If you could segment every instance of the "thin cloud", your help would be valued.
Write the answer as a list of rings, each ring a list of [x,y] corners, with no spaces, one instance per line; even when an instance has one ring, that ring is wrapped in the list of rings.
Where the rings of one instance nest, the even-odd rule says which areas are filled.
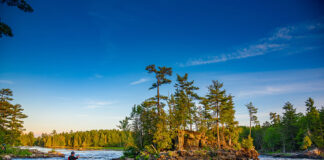
[[[8,80],[0,80],[0,84],[13,84],[15,82]]]
[[[263,55],[270,53],[281,51],[285,51],[287,54],[303,52],[311,50],[320,48],[324,45],[320,44],[324,38],[324,34],[318,34],[324,32],[324,25],[322,21],[321,22],[311,23],[306,23],[293,26],[289,26],[276,29],[272,34],[253,43],[245,45],[242,47],[238,47],[234,48],[232,52],[226,53],[216,56],[205,58],[201,58],[192,60],[188,60],[185,64],[179,64],[183,67],[215,63],[224,62],[231,60],[240,59]]]
[[[261,87],[254,89],[253,89],[246,91],[240,91],[237,96],[241,98],[254,96],[273,95],[290,93],[309,92],[324,91],[324,81],[322,80],[318,81],[313,81],[301,83],[297,83],[282,85],[276,85]]]
[[[105,107],[116,103],[112,101],[88,101],[87,104],[86,108],[89,109],[93,109]]]
[[[147,82],[148,81],[150,80],[146,78],[142,78],[138,80],[130,83],[131,85],[135,85]]]

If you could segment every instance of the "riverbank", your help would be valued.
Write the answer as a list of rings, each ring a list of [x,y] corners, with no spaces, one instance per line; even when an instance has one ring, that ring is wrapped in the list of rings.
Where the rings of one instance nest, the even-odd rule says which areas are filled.
[[[29,149],[11,148],[7,148],[5,152],[0,155],[0,159],[5,160],[10,160],[14,158],[49,158],[60,157],[64,158],[65,156],[65,155],[59,152],[54,151],[50,151],[46,153],[47,152],[42,152],[38,150],[34,149]]]
[[[80,156],[80,159],[85,160],[95,160],[93,159],[99,160],[103,160],[117,158],[121,157],[123,154],[123,152],[121,151],[109,150],[89,150],[79,151],[75,150],[75,154]],[[59,152],[65,155],[65,158],[48,158],[54,160],[62,159],[67,159],[67,157],[71,154],[71,150],[67,149],[61,149],[47,148],[41,147],[34,146],[30,147],[21,147],[24,149],[35,149],[37,150],[45,153],[53,151]],[[35,160],[35,158],[29,158],[25,157],[26,158],[13,158],[13,160]],[[36,158],[38,160],[44,160],[47,158]]]
[[[259,153],[255,150],[247,150],[243,149],[239,150],[230,149],[224,150],[226,149],[219,149],[215,150],[187,150],[171,151],[167,151],[156,154],[152,154],[145,152],[145,151],[131,157],[124,157],[113,159],[116,160],[133,160],[138,158],[142,159],[155,160],[215,160],[250,160],[248,159],[259,160]]]
[[[55,149],[60,149],[75,150],[81,151],[92,150],[107,150],[120,151],[124,150],[124,147],[74,147],[76,148],[68,147],[64,147],[59,146],[55,147],[49,147]]]
[[[262,153],[262,155],[271,156],[271,157],[280,158],[299,158],[316,159],[324,159],[324,155],[323,151],[322,151],[318,149],[314,149],[312,150],[300,152],[284,153]]]

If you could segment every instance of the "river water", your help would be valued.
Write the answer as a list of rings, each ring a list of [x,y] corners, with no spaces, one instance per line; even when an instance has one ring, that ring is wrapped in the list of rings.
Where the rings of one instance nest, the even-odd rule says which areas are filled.
[[[75,151],[76,153],[76,155],[80,155],[80,160],[94,160],[92,159],[101,160],[110,160],[113,158],[118,158],[122,156],[122,151],[102,150],[90,150],[88,151]],[[43,159],[45,158],[27,159],[21,159],[17,158],[13,160],[16,160],[59,160],[63,160],[63,159],[67,160],[68,155],[71,153],[71,150],[63,149],[56,149],[54,150],[62,153],[66,155],[65,158],[49,158]],[[267,156],[262,156],[262,154],[259,158],[261,159],[259,160],[310,160],[308,159],[299,159],[279,158],[275,158]],[[43,152],[47,152],[52,150],[51,148],[33,147],[23,147],[21,148],[31,149],[35,149],[39,150]]]

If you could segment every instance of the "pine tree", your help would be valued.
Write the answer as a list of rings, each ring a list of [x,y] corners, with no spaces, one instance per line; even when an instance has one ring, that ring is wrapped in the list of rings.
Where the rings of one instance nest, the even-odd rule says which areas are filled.
[[[194,83],[194,81],[188,81],[188,75],[187,73],[182,77],[179,75],[177,75],[177,82],[175,85],[176,91],[175,95],[178,103],[177,104],[182,106],[175,107],[182,110],[183,117],[181,119],[183,127],[186,127],[188,122],[189,126],[189,128],[191,131],[194,120],[195,115],[196,117],[196,112],[195,105],[193,101],[195,100],[199,100],[199,96],[194,92],[199,89],[199,88],[193,85]],[[184,104],[179,104],[182,103]]]
[[[156,97],[157,103],[158,115],[161,115],[162,109],[160,102],[160,99],[166,99],[166,97],[161,95],[160,94],[160,86],[164,84],[168,84],[171,83],[171,80],[167,79],[166,76],[172,76],[172,68],[164,67],[158,67],[158,69],[156,69],[155,65],[150,65],[146,67],[146,69],[148,72],[149,73],[153,73],[155,74],[156,82],[152,84],[152,86],[148,89],[157,89],[157,93]]]
[[[7,143],[13,145],[18,145],[20,136],[23,130],[23,119],[28,117],[22,112],[23,110],[20,104],[13,104],[9,103],[14,99],[10,97],[14,96],[13,95],[12,91],[9,89],[3,89],[1,90],[0,91],[0,131],[4,134],[0,134],[2,143]]]
[[[323,131],[321,123],[324,123],[320,119],[320,114],[319,112],[314,105],[314,100],[311,98],[310,98],[305,102],[306,104],[306,111],[307,127],[310,133],[310,137],[313,142],[319,147],[320,147],[324,146]]]
[[[257,109],[252,103],[251,101],[248,105],[247,103],[246,106],[249,112],[250,129],[249,137],[250,136],[251,138],[251,133],[252,123],[257,124],[259,124],[259,120],[258,122],[256,114],[257,114]]]
[[[222,125],[222,132],[223,136],[222,141],[223,139],[223,145],[227,144],[225,142],[227,138],[228,140],[228,145],[231,146],[233,137],[236,137],[238,133],[234,131],[237,129],[238,122],[236,121],[235,120],[235,112],[234,107],[233,96],[232,95],[228,95],[225,99],[227,100],[223,102],[221,113],[220,122]],[[225,128],[227,132],[228,137],[225,136]],[[234,143],[236,143],[235,141]],[[226,128],[225,127],[226,125]]]
[[[280,115],[276,113],[270,112],[270,117],[271,123],[272,125],[276,125],[280,124]]]
[[[282,131],[283,148],[283,152],[286,152],[286,150],[292,151],[298,148],[297,145],[297,143],[295,137],[297,136],[298,130],[297,123],[298,117],[298,113],[297,115],[296,110],[290,102],[286,102],[286,103],[283,108],[284,110],[283,116],[282,119],[282,127],[281,131]]]
[[[152,86],[148,89],[157,89],[157,95],[149,100],[156,103],[158,113],[156,126],[153,138],[153,142],[155,143],[158,150],[164,149],[166,148],[161,148],[159,147],[164,147],[168,148],[169,147],[171,142],[170,137],[170,136],[167,131],[167,124],[166,120],[167,118],[163,108],[166,105],[163,103],[161,103],[161,100],[167,100],[167,97],[165,96],[160,95],[160,86],[164,84],[168,84],[171,83],[171,80],[167,79],[166,76],[171,76],[172,74],[172,68],[164,67],[158,67],[158,69],[156,69],[155,65],[150,65],[146,67],[146,69],[149,73],[153,73],[155,74],[156,82],[152,84]]]
[[[11,90],[7,88],[8,89],[1,89],[0,92],[0,129],[2,130],[6,130],[7,127],[9,122],[8,119],[8,118],[10,114],[10,108],[11,106],[10,101],[14,100],[12,99],[14,98],[10,98],[14,95],[13,94]]]
[[[223,102],[226,101],[225,92],[225,90],[222,90],[223,84],[218,81],[212,81],[212,86],[211,84],[208,88],[209,94],[208,92],[207,97],[209,105],[213,111],[213,118],[216,122],[216,126],[217,142],[218,148],[220,148],[220,139],[219,124],[221,115],[222,105]]]

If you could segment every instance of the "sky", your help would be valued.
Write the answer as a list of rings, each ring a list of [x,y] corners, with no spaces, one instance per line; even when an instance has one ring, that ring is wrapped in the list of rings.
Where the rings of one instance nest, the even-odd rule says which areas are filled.
[[[147,65],[167,66],[173,69],[172,84],[162,86],[161,93],[167,95],[173,93],[176,74],[189,74],[189,79],[194,81],[199,88],[198,95],[203,96],[207,94],[207,87],[213,79],[223,82],[227,93],[234,96],[236,118],[240,125],[248,125],[248,113],[245,105],[251,101],[258,109],[258,116],[262,124],[269,119],[269,112],[281,113],[283,105],[289,100],[299,112],[305,112],[305,100],[309,97],[314,98],[316,107],[324,106],[324,5],[323,1],[307,0],[244,1],[232,0],[221,1],[165,0],[150,0],[142,1],[124,0],[96,1],[74,0],[69,1],[61,0],[26,0],[34,9],[34,13],[24,13],[16,8],[0,4],[1,20],[12,28],[14,37],[0,38],[0,88],[11,88],[14,93],[14,102],[22,105],[28,117],[24,125],[27,131],[32,131],[38,135],[43,132],[50,132],[54,129],[59,132],[72,130],[115,129],[119,121],[129,114],[134,104],[139,104],[146,99],[154,95],[156,91],[148,89],[155,78],[144,70]]]

